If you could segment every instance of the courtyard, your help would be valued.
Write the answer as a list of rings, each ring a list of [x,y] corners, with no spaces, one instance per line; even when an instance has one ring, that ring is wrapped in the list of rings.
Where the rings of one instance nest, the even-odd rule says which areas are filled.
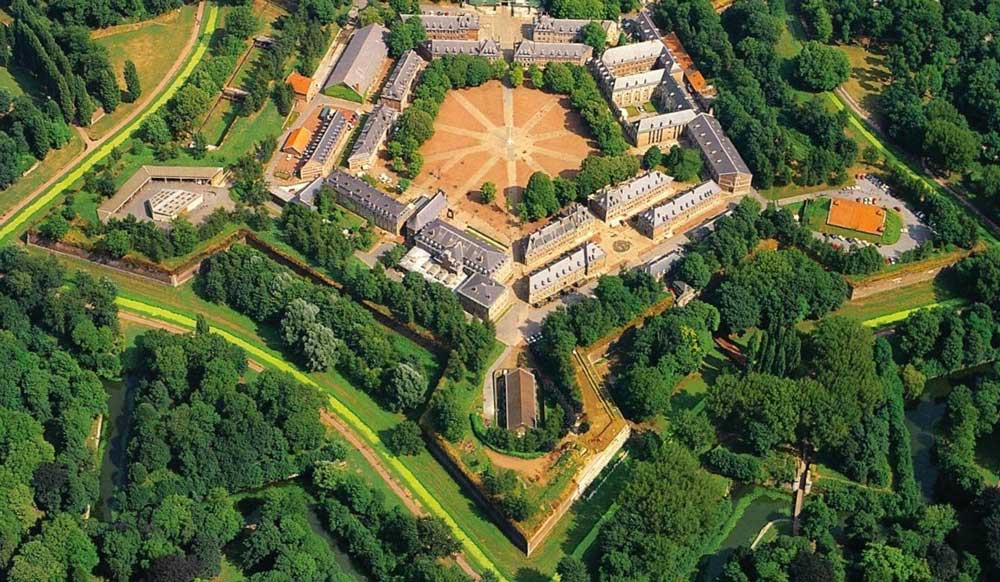
[[[578,169],[583,159],[595,150],[587,135],[585,124],[578,114],[571,110],[566,97],[524,87],[510,88],[495,80],[476,88],[448,92],[434,126],[434,135],[420,149],[425,161],[423,170],[414,183],[414,192],[432,192],[440,188],[445,192],[458,221],[508,246],[535,227],[522,228],[506,210],[519,204],[522,190],[532,173],[541,171],[553,176],[570,176]],[[490,204],[482,204],[477,190],[487,181],[493,182],[498,188],[496,200]]]

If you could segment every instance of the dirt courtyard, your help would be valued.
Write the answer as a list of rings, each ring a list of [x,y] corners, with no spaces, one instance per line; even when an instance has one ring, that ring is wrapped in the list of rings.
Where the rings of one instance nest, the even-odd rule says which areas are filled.
[[[458,220],[508,245],[521,236],[522,230],[505,210],[519,203],[522,190],[533,172],[542,171],[552,176],[570,176],[578,169],[582,160],[595,149],[588,138],[586,126],[578,114],[571,110],[567,98],[525,87],[509,88],[496,80],[479,87],[449,92],[435,121],[435,134],[419,149],[424,157],[423,170],[415,182],[413,191],[427,193],[441,189],[446,193]],[[487,181],[495,183],[499,192],[491,205],[481,204],[478,189]]]

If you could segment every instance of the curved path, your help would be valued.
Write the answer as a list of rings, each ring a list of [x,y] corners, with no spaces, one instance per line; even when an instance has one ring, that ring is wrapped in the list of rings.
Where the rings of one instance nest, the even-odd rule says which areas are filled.
[[[125,141],[146,117],[164,104],[180,86],[201,59],[207,49],[209,40],[217,25],[218,6],[209,6],[205,30],[199,33],[206,10],[206,0],[200,1],[195,18],[195,24],[178,59],[156,87],[143,97],[134,111],[120,121],[98,140],[91,140],[84,136],[84,150],[64,166],[66,170],[52,177],[0,216],[0,243],[9,238],[22,223],[41,210],[52,200],[66,189],[81,176],[105,157],[116,147]]]
[[[457,564],[477,581],[480,577],[467,561],[469,556],[482,568],[499,573],[498,568],[485,554],[475,540],[471,539],[433,495],[399,459],[388,451],[375,432],[362,421],[354,412],[293,365],[254,343],[213,325],[210,330],[245,351],[264,366],[288,373],[304,384],[321,391],[327,395],[331,414],[325,418],[337,419],[332,424],[351,444],[357,448],[393,491],[403,490],[405,494],[400,496],[407,508],[412,510],[422,505],[421,514],[428,513],[439,517],[448,525],[462,545],[463,553],[455,557]],[[160,307],[120,296],[116,300],[120,312],[129,312],[143,319],[157,321],[189,332],[195,327],[194,319]]]

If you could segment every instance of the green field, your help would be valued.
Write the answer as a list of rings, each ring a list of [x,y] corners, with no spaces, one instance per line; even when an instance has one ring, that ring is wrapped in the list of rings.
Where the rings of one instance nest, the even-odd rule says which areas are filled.
[[[818,232],[842,236],[848,238],[864,240],[868,242],[889,245],[898,242],[901,235],[902,219],[898,212],[887,208],[884,226],[884,232],[881,236],[829,225],[827,221],[832,199],[823,197],[810,200],[804,204],[806,217],[803,222],[809,229]]]
[[[352,89],[344,85],[334,85],[324,89],[323,94],[330,97],[338,98],[359,103],[364,103],[364,98]]]
[[[875,112],[877,108],[877,99],[892,77],[887,66],[887,58],[883,55],[875,54],[858,45],[851,44],[849,45],[838,45],[839,49],[847,55],[851,66],[851,76],[843,85],[843,89],[860,105],[870,112]]]
[[[10,208],[25,198],[47,181],[65,169],[70,162],[84,151],[84,144],[78,133],[74,131],[70,135],[70,141],[60,149],[50,151],[46,158],[40,162],[35,169],[4,190],[0,192],[0,215]]]
[[[140,23],[127,24],[98,31],[93,34],[95,42],[106,49],[112,66],[118,77],[119,85],[124,89],[125,85],[122,71],[126,60],[131,60],[135,63],[144,95],[148,95],[167,74],[180,57],[186,41],[195,25],[196,4],[188,4],[157,17]],[[98,139],[104,135],[115,125],[134,111],[136,104],[122,102],[118,108],[86,129],[91,139]]]
[[[12,97],[15,97],[23,94],[23,89],[18,81],[7,67],[0,67],[0,89],[6,90]]]

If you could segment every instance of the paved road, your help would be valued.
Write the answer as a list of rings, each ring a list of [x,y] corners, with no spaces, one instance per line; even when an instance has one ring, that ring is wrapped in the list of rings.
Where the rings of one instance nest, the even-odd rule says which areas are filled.
[[[195,19],[195,24],[178,59],[159,83],[152,90],[144,92],[144,96],[140,98],[138,106],[127,116],[106,132],[104,136],[96,140],[91,140],[80,127],[78,130],[85,143],[84,150],[65,165],[65,171],[56,174],[8,210],[0,219],[0,225],[5,224],[26,206],[45,192],[65,176],[67,172],[89,156],[103,144],[114,136],[143,113],[150,104],[171,82],[187,61],[197,42],[206,4],[205,0],[200,0]]]

